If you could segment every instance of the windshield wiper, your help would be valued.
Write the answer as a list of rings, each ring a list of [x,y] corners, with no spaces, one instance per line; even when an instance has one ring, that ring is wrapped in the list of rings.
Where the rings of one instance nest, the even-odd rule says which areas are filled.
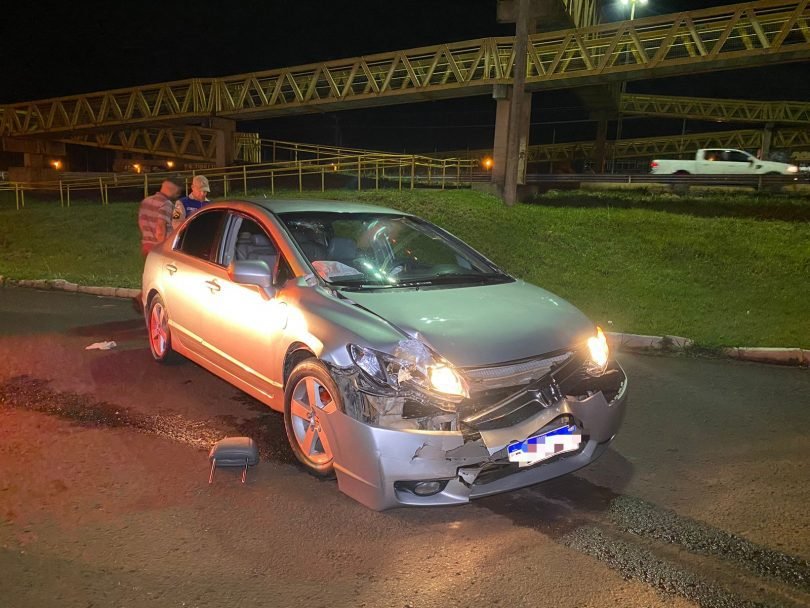
[[[337,288],[352,291],[375,289],[389,289],[398,286],[398,285],[383,283],[377,283],[347,282],[332,281],[330,285]]]
[[[457,273],[446,273],[434,277],[429,280],[434,284],[455,283],[475,282],[473,283],[483,283],[504,282],[508,280],[507,276],[501,274]]]

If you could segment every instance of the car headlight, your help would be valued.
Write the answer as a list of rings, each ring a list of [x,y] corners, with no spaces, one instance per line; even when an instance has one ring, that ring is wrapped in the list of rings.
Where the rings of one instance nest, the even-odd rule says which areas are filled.
[[[799,167],[795,165],[790,165],[786,170],[787,173],[798,173],[799,171]]]
[[[395,390],[410,386],[446,398],[455,399],[469,397],[467,385],[463,377],[448,363],[438,358],[423,343],[413,340],[403,340],[393,354],[389,354],[352,344],[348,348],[352,361],[369,377],[380,385]]]
[[[586,372],[593,376],[601,376],[606,370],[609,357],[609,348],[606,337],[600,327],[597,327],[597,331],[596,335],[591,337],[587,340],[587,344],[589,353],[589,359],[586,363]]]

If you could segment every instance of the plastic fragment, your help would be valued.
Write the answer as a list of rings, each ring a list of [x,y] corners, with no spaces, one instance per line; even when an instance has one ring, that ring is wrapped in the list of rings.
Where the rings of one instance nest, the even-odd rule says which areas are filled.
[[[84,350],[110,350],[116,347],[117,343],[114,341],[106,341],[102,342],[98,342],[88,345]]]

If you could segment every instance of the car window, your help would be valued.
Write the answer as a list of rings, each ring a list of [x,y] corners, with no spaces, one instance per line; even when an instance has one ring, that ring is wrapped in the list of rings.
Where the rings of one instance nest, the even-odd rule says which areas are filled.
[[[738,162],[749,163],[750,159],[749,155],[740,151],[731,150],[726,152],[727,156],[726,160],[730,162]]]
[[[509,277],[469,247],[430,223],[415,217],[384,213],[299,212],[281,214],[280,218],[288,229],[294,240],[317,274],[323,279],[335,285],[381,288],[511,281]]]
[[[189,255],[208,261],[216,261],[216,245],[218,244],[225,215],[224,211],[215,210],[206,212],[199,212],[187,223],[179,237],[175,248]]]
[[[272,238],[256,221],[240,214],[232,214],[232,221],[222,256],[223,265],[228,266],[234,261],[245,260],[261,260],[266,262],[271,270],[278,268],[274,283],[280,285],[293,276],[292,270]]]

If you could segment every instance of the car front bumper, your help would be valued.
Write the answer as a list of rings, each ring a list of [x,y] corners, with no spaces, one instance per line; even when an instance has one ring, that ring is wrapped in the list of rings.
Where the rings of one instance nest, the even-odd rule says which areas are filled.
[[[331,414],[321,422],[328,425],[329,436],[338,439],[334,443],[334,460],[339,489],[371,509],[382,510],[399,506],[449,505],[467,503],[471,499],[522,488],[576,471],[597,459],[606,449],[621,425],[626,405],[627,380],[622,369],[615,364],[621,375],[621,386],[609,402],[601,391],[583,398],[567,397],[512,426],[479,433],[480,437],[466,440],[460,431],[395,430],[372,426],[359,421],[340,411]],[[522,441],[565,421],[575,424],[583,437],[579,450],[558,455],[528,467],[507,461],[506,446],[513,441]],[[444,489],[430,496],[421,496],[403,488],[408,482],[441,481]]]

